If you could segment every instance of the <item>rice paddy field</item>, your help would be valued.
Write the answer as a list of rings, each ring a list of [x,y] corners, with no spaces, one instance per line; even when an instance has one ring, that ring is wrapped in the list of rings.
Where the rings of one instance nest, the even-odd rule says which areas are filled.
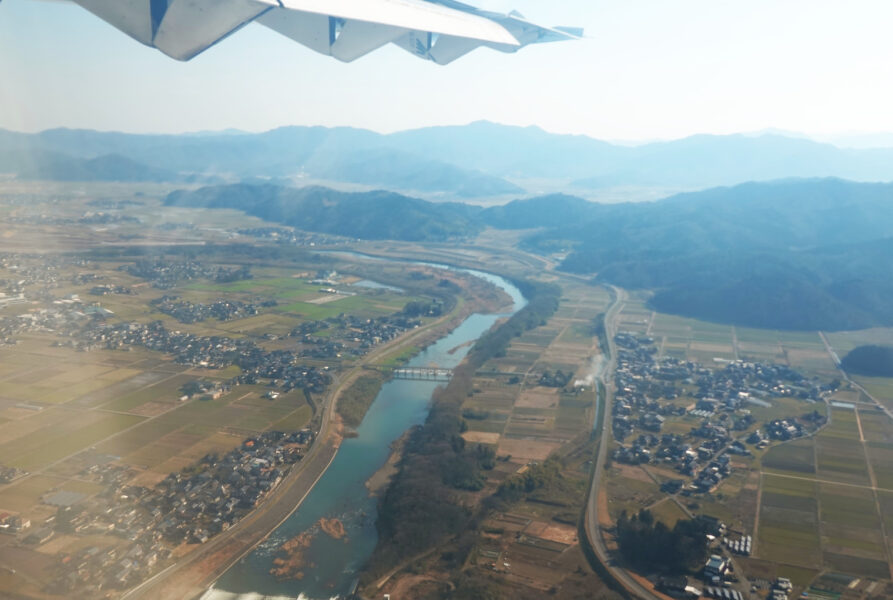
[[[887,416],[872,410],[834,408],[831,412],[831,423],[812,439],[798,441],[774,447],[762,459],[763,466],[758,536],[758,557],[782,563],[883,579],[890,579],[889,495],[893,490],[884,487],[889,481],[890,456],[877,454],[885,450],[885,442],[873,441],[890,429]]]
[[[890,580],[891,574],[891,542],[893,514],[893,422],[875,403],[893,408],[893,379],[857,377],[853,380],[863,389],[845,384],[829,401],[844,403],[837,409],[819,405],[808,406],[794,398],[773,399],[770,407],[749,406],[754,417],[760,422],[815,410],[830,415],[830,424],[814,436],[776,445],[747,462],[755,480],[745,485],[755,488],[752,502],[743,502],[726,482],[712,496],[697,501],[699,511],[754,529],[755,557],[747,563],[776,565],[779,574],[801,572],[807,575],[805,584],[822,572]],[[883,329],[832,333],[761,330],[710,323],[653,312],[647,306],[647,294],[633,294],[622,309],[618,330],[652,338],[661,356],[696,361],[707,367],[722,368],[726,361],[735,359],[781,363],[824,381],[842,377],[834,360],[858,345],[890,342],[893,330]],[[624,509],[637,511],[656,489],[642,478],[621,470],[608,477],[612,517]],[[694,425],[685,417],[668,419],[663,430],[683,434]],[[670,508],[658,497],[652,508],[660,514]],[[749,511],[750,519],[738,519]],[[716,498],[721,492],[726,500]],[[670,521],[677,517],[667,514]]]
[[[837,375],[836,365],[830,355],[819,332],[804,332],[754,329],[706,322],[688,318],[654,312],[647,307],[647,293],[633,293],[623,308],[617,329],[654,338],[662,356],[691,360],[707,365],[738,359],[760,362],[780,362],[801,370],[823,376],[833,377]],[[893,329],[872,329],[855,332],[830,333],[826,335],[834,350],[841,356],[857,345],[893,339]]]
[[[597,339],[593,332],[594,319],[609,306],[610,299],[607,290],[572,282],[567,283],[557,311],[545,324],[528,331],[513,340],[503,357],[491,359],[478,372],[474,381],[474,392],[462,405],[468,428],[465,436],[468,441],[492,444],[499,456],[506,457],[514,470],[524,467],[528,462],[545,460],[549,455],[593,425],[596,392],[591,381],[586,379],[599,352]],[[560,370],[570,378],[564,387],[548,387],[540,384],[540,376],[547,371],[554,373]]]
[[[85,467],[110,460],[131,467],[134,479],[144,483],[190,465],[209,452],[225,452],[239,444],[247,436],[272,428],[300,429],[309,421],[312,412],[300,391],[290,392],[272,400],[261,397],[267,389],[261,386],[241,386],[215,400],[201,400],[198,395],[183,403],[181,387],[186,383],[199,380],[212,381],[225,374],[190,369],[158,360],[149,352],[136,349],[129,352],[101,350],[82,354],[51,346],[51,339],[32,335],[14,348],[0,348],[0,362],[5,367],[0,378],[0,456],[4,465],[25,469],[31,475],[0,487],[0,512],[12,512],[36,520],[46,512],[40,500],[50,492],[66,489],[88,494],[100,492],[101,486],[80,481],[79,474]]]
[[[0,513],[18,514],[39,524],[55,510],[43,503],[49,494],[63,489],[93,495],[103,488],[81,476],[85,468],[109,462],[128,467],[133,483],[150,486],[172,472],[188,467],[209,453],[225,453],[250,436],[266,430],[298,430],[309,424],[313,411],[300,389],[269,399],[264,385],[241,385],[216,398],[200,395],[183,400],[183,386],[195,382],[224,382],[239,374],[239,367],[216,370],[177,365],[168,356],[133,346],[123,350],[96,349],[85,353],[59,345],[54,334],[30,333],[16,336],[16,346],[0,346],[0,464],[25,470],[29,475],[0,486]],[[145,322],[160,320],[170,329],[206,336],[249,337],[261,345],[294,349],[296,342],[269,342],[287,335],[306,320],[319,320],[343,314],[369,318],[396,313],[409,301],[419,299],[398,289],[350,287],[351,277],[342,278],[344,294],[332,294],[307,281],[313,274],[299,269],[253,266],[251,279],[221,284],[206,280],[186,281],[169,290],[160,290],[118,268],[124,263],[112,262],[92,264],[102,284],[124,286],[133,293],[91,296],[92,281],[77,284],[64,281],[53,293],[59,298],[76,294],[88,302],[98,302],[113,314],[112,319]],[[167,293],[194,303],[211,303],[220,298],[256,303],[272,300],[276,306],[263,307],[259,315],[225,321],[212,318],[196,323],[185,324],[157,311],[151,301]],[[3,316],[27,313],[32,308],[27,305],[5,310]]]

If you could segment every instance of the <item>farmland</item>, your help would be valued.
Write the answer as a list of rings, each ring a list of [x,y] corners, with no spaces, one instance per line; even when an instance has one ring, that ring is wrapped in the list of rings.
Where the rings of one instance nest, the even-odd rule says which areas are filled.
[[[494,308],[504,300],[485,286],[431,269],[366,262],[342,255],[316,255],[302,248],[265,245],[262,256],[253,255],[254,243],[235,236],[238,253],[218,247],[243,222],[222,210],[208,228],[186,228],[187,234],[123,224],[117,231],[80,230],[77,239],[51,230],[48,238],[80,249],[97,240],[110,244],[132,235],[149,249],[112,249],[53,266],[51,286],[32,270],[43,259],[17,255],[0,264],[0,280],[28,278],[29,303],[6,306],[0,315],[37,323],[0,344],[0,463],[28,473],[0,487],[0,511],[30,519],[37,529],[60,512],[50,499],[65,491],[92,501],[107,490],[90,471],[110,465],[126,470],[126,485],[151,489],[173,473],[188,473],[206,457],[223,455],[265,431],[295,431],[318,424],[330,384],[345,386],[344,422],[359,423],[380,378],[339,379],[359,366],[368,350],[448,314],[460,314],[471,297]],[[889,340],[890,329],[826,333],[750,329],[657,313],[648,306],[648,293],[632,292],[622,304],[616,327],[678,373],[655,379],[630,422],[640,426],[653,398],[661,398],[661,420],[626,439],[614,438],[604,473],[604,524],[645,507],[668,526],[696,515],[717,517],[738,535],[753,535],[755,551],[737,564],[748,578],[788,575],[801,590],[822,575],[889,580],[893,503],[893,426],[875,402],[893,409],[893,380],[860,378],[848,382],[836,368],[834,357],[860,344]],[[492,468],[483,469],[483,488],[454,491],[464,507],[477,507],[489,494],[499,501],[474,529],[397,575],[377,593],[445,585],[445,571],[489,580],[511,597],[531,597],[590,586],[577,528],[595,448],[591,435],[598,408],[596,376],[606,357],[599,345],[599,319],[612,301],[608,290],[553,272],[541,273],[546,258],[487,250],[379,242],[357,248],[529,275],[532,269],[562,289],[556,313],[519,334],[471,375],[471,387],[460,399],[461,432],[450,443],[492,454]],[[86,543],[111,546],[125,543],[110,536],[82,537],[68,534],[27,548],[12,536],[0,536],[0,560],[28,569],[46,559],[82,550]],[[185,321],[157,307],[162,296],[193,306],[231,302],[252,307],[252,314]],[[622,449],[645,448],[653,455],[676,439],[698,458],[700,471],[724,471],[718,481],[700,479],[676,458],[622,460]],[[66,324],[88,318],[132,325],[82,341],[73,325],[61,335],[50,314],[64,314]],[[172,226],[184,208],[155,213],[151,198],[133,211],[148,223]],[[497,496],[506,482],[520,481],[533,472],[544,487],[516,497]],[[384,371],[414,354],[422,345],[413,340],[376,366]],[[209,245],[199,252],[153,246],[185,237]],[[399,314],[409,302],[423,307],[412,319]],[[771,364],[804,374],[802,381],[783,370],[768,376]],[[136,275],[129,269],[139,263],[158,277]],[[761,372],[743,377],[743,365],[759,363]],[[717,389],[717,404],[696,407]],[[191,274],[170,284],[176,269]],[[264,361],[290,357],[261,371]],[[91,293],[96,286],[127,292]],[[174,339],[160,350],[153,338]],[[346,248],[344,240],[329,239],[332,248]]]
[[[593,448],[589,433],[595,418],[596,398],[593,368],[601,353],[593,331],[594,321],[610,302],[609,294],[603,289],[561,280],[562,293],[557,311],[545,322],[512,339],[505,352],[486,361],[473,375],[472,390],[460,405],[465,431],[461,434],[468,445],[479,444],[494,451],[494,467],[486,472],[483,492],[464,492],[462,502],[475,503],[485,494],[498,494],[501,485],[533,473],[548,473],[548,485],[527,497],[506,499],[497,511],[486,511],[483,523],[468,533],[476,548],[462,577],[497,588],[508,597],[534,598],[551,589],[584,590],[600,583],[580,567],[585,564],[575,526],[585,498],[585,484]],[[418,561],[412,569],[395,575],[375,593],[411,594],[435,583],[444,584],[444,560],[439,552]],[[441,555],[451,555],[452,545]]]
[[[679,508],[720,518],[736,530],[754,536],[754,555],[740,563],[756,577],[772,564],[772,573],[797,575],[803,590],[823,571],[890,580],[890,510],[893,505],[893,428],[888,416],[876,408],[875,401],[893,407],[893,385],[884,379],[858,378],[865,392],[846,382],[821,402],[810,404],[795,397],[780,397],[754,403],[745,410],[759,423],[814,411],[828,417],[828,423],[814,434],[752,450],[751,455],[734,459],[745,476],[736,480],[734,474],[709,493],[688,500],[663,494],[658,485],[680,475],[654,465],[611,465],[606,474],[607,510],[612,520],[625,510],[628,514],[645,507],[670,524],[679,519]],[[858,345],[890,339],[890,329],[827,334],[753,329],[716,324],[653,312],[647,305],[648,294],[632,293],[624,306],[617,323],[618,331],[653,340],[657,358],[693,361],[709,369],[720,370],[730,361],[739,360],[783,364],[819,381],[842,380],[831,352],[840,355]],[[699,422],[689,416],[666,416],[661,431],[684,435]],[[683,384],[669,404],[695,406],[694,389]],[[734,437],[742,440],[755,429],[753,425]]]
[[[0,484],[0,519],[15,518],[32,525],[19,535],[0,535],[0,563],[37,578],[46,577],[59,558],[95,545],[100,548],[120,547],[124,543],[113,535],[57,535],[48,542],[24,543],[28,533],[52,524],[62,502],[74,501],[83,506],[105,502],[112,473],[114,489],[152,489],[172,474],[193,472],[199,462],[224,455],[268,431],[296,432],[320,422],[328,381],[360,363],[367,352],[414,328],[422,328],[482,306],[499,307],[506,299],[488,284],[457,274],[435,278],[441,272],[425,267],[407,269],[401,265],[358,263],[348,258],[331,259],[294,249],[267,251],[264,261],[218,246],[199,262],[181,248],[153,248],[155,258],[145,259],[142,251],[119,247],[86,256],[0,255],[0,282],[17,281],[29,301],[0,306],[0,466],[15,474],[11,481]],[[157,309],[163,296],[190,308],[229,303],[253,307],[254,314],[185,321]],[[233,344],[255,357],[250,364],[237,354],[221,353],[209,364],[215,345]],[[417,346],[401,347],[391,360],[402,360],[419,350]],[[20,590],[21,578],[2,578],[0,596],[9,585]],[[421,314],[406,318],[399,314],[411,302]],[[195,235],[220,242],[218,230]],[[59,211],[77,214],[81,203]],[[152,211],[133,210],[147,220]],[[150,238],[158,232],[149,227],[142,230]],[[164,210],[163,223],[177,209]],[[283,364],[263,365],[289,356]],[[187,339],[181,347],[169,340]],[[223,281],[238,272],[241,278]],[[169,241],[178,239],[166,229]],[[74,243],[61,236],[58,243]]]

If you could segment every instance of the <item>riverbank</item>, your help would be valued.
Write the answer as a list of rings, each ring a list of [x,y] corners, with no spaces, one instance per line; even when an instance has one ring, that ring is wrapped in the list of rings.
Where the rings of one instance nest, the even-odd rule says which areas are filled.
[[[438,382],[411,380],[391,380],[385,384],[356,433],[356,437],[345,438],[336,458],[297,511],[270,535],[270,539],[236,562],[215,584],[215,589],[237,594],[254,593],[294,597],[301,594],[309,598],[328,598],[349,593],[355,583],[358,572],[374,550],[377,539],[377,499],[371,496],[366,484],[394,453],[391,444],[412,427],[423,422],[428,412],[432,392],[438,387]],[[450,355],[448,351],[479,337],[489,330],[500,314],[479,314],[473,300],[464,302],[453,315],[462,322],[442,321],[442,328],[455,328],[432,344],[427,344],[408,366],[438,365],[449,369],[458,365],[465,356],[465,351]],[[337,518],[345,525],[348,542],[335,543],[329,536],[317,536],[304,552],[305,564],[314,566],[305,569],[305,578],[299,582],[277,582],[268,575],[273,558],[272,551],[286,541],[309,529],[321,518]],[[490,283],[479,282],[478,287],[493,298],[491,283],[503,288],[510,294],[513,306],[524,301],[520,291],[500,277],[470,273]],[[406,345],[422,346],[420,337],[407,340]],[[339,389],[346,389],[350,379],[346,377],[339,382]],[[422,333],[429,338],[437,334],[433,329]],[[389,352],[400,352],[396,346],[390,346]]]
[[[463,289],[463,293],[452,312],[422,328],[408,332],[393,342],[375,350],[337,378],[327,398],[321,406],[320,431],[317,440],[302,462],[290,471],[281,483],[262,504],[229,530],[219,535],[123,596],[128,600],[140,599],[185,600],[200,597],[214,581],[255,548],[288,519],[304,502],[335,459],[343,440],[344,428],[334,409],[342,392],[365,371],[364,365],[378,363],[411,347],[422,349],[455,329],[474,313],[504,306],[512,300],[509,296],[474,277],[469,278],[452,272],[443,273]]]
[[[403,455],[406,443],[412,431],[408,429],[403,435],[390,445],[391,453],[384,465],[367,480],[365,485],[371,495],[376,496],[386,489],[394,476],[398,471],[398,464]]]
[[[398,472],[382,498],[379,508],[378,530],[380,537],[371,561],[364,567],[362,582],[366,586],[411,556],[421,554],[463,531],[473,513],[466,502],[459,500],[459,492],[479,492],[485,485],[485,471],[494,468],[495,450],[478,444],[466,444],[461,436],[466,426],[461,415],[461,404],[474,393],[473,375],[490,358],[504,354],[511,341],[525,332],[538,326],[556,312],[561,295],[561,289],[554,285],[531,281],[518,281],[517,286],[528,302],[504,322],[493,328],[500,317],[494,318],[490,327],[459,360],[448,385],[438,390],[424,424],[413,432],[406,445],[406,451]]]

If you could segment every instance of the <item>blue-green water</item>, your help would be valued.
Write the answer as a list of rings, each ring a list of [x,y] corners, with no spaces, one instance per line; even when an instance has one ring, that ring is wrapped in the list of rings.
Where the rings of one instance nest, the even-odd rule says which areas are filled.
[[[370,495],[364,484],[386,461],[391,451],[389,446],[409,428],[423,422],[427,415],[432,394],[439,383],[422,381],[392,380],[383,386],[357,431],[358,437],[345,439],[333,462],[300,507],[258,547],[226,572],[213,587],[217,590],[208,597],[231,597],[228,593],[253,594],[319,600],[345,596],[350,593],[359,571],[371,555],[377,542],[376,519],[376,499]],[[489,315],[473,314],[452,331],[415,357],[408,365],[415,366],[436,365],[447,368],[455,367],[466,355],[470,345],[462,345],[476,339],[490,328],[498,318],[511,314],[523,306],[524,300],[518,289],[500,277],[486,273],[461,269],[499,286],[513,298],[514,306],[508,313]],[[337,518],[343,522],[348,537],[336,540],[324,534],[314,536],[311,544],[304,554],[306,566],[302,580],[278,581],[268,573],[277,550],[285,541],[311,529],[322,518]]]

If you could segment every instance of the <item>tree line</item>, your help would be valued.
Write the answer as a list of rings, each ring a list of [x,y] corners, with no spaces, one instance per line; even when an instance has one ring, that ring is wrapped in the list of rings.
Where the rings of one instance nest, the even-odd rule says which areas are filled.
[[[366,569],[366,578],[382,573],[407,558],[420,553],[452,537],[460,535],[479,514],[462,501],[459,490],[478,490],[484,487],[485,472],[495,466],[495,453],[490,446],[466,443],[461,434],[468,428],[461,414],[462,403],[473,392],[473,375],[487,360],[504,354],[513,338],[545,322],[557,309],[561,291],[558,286],[529,281],[514,282],[528,300],[528,304],[508,320],[480,337],[462,364],[456,368],[449,384],[435,393],[433,405],[424,424],[415,428],[408,439],[398,472],[380,501],[378,522],[379,542]]]

